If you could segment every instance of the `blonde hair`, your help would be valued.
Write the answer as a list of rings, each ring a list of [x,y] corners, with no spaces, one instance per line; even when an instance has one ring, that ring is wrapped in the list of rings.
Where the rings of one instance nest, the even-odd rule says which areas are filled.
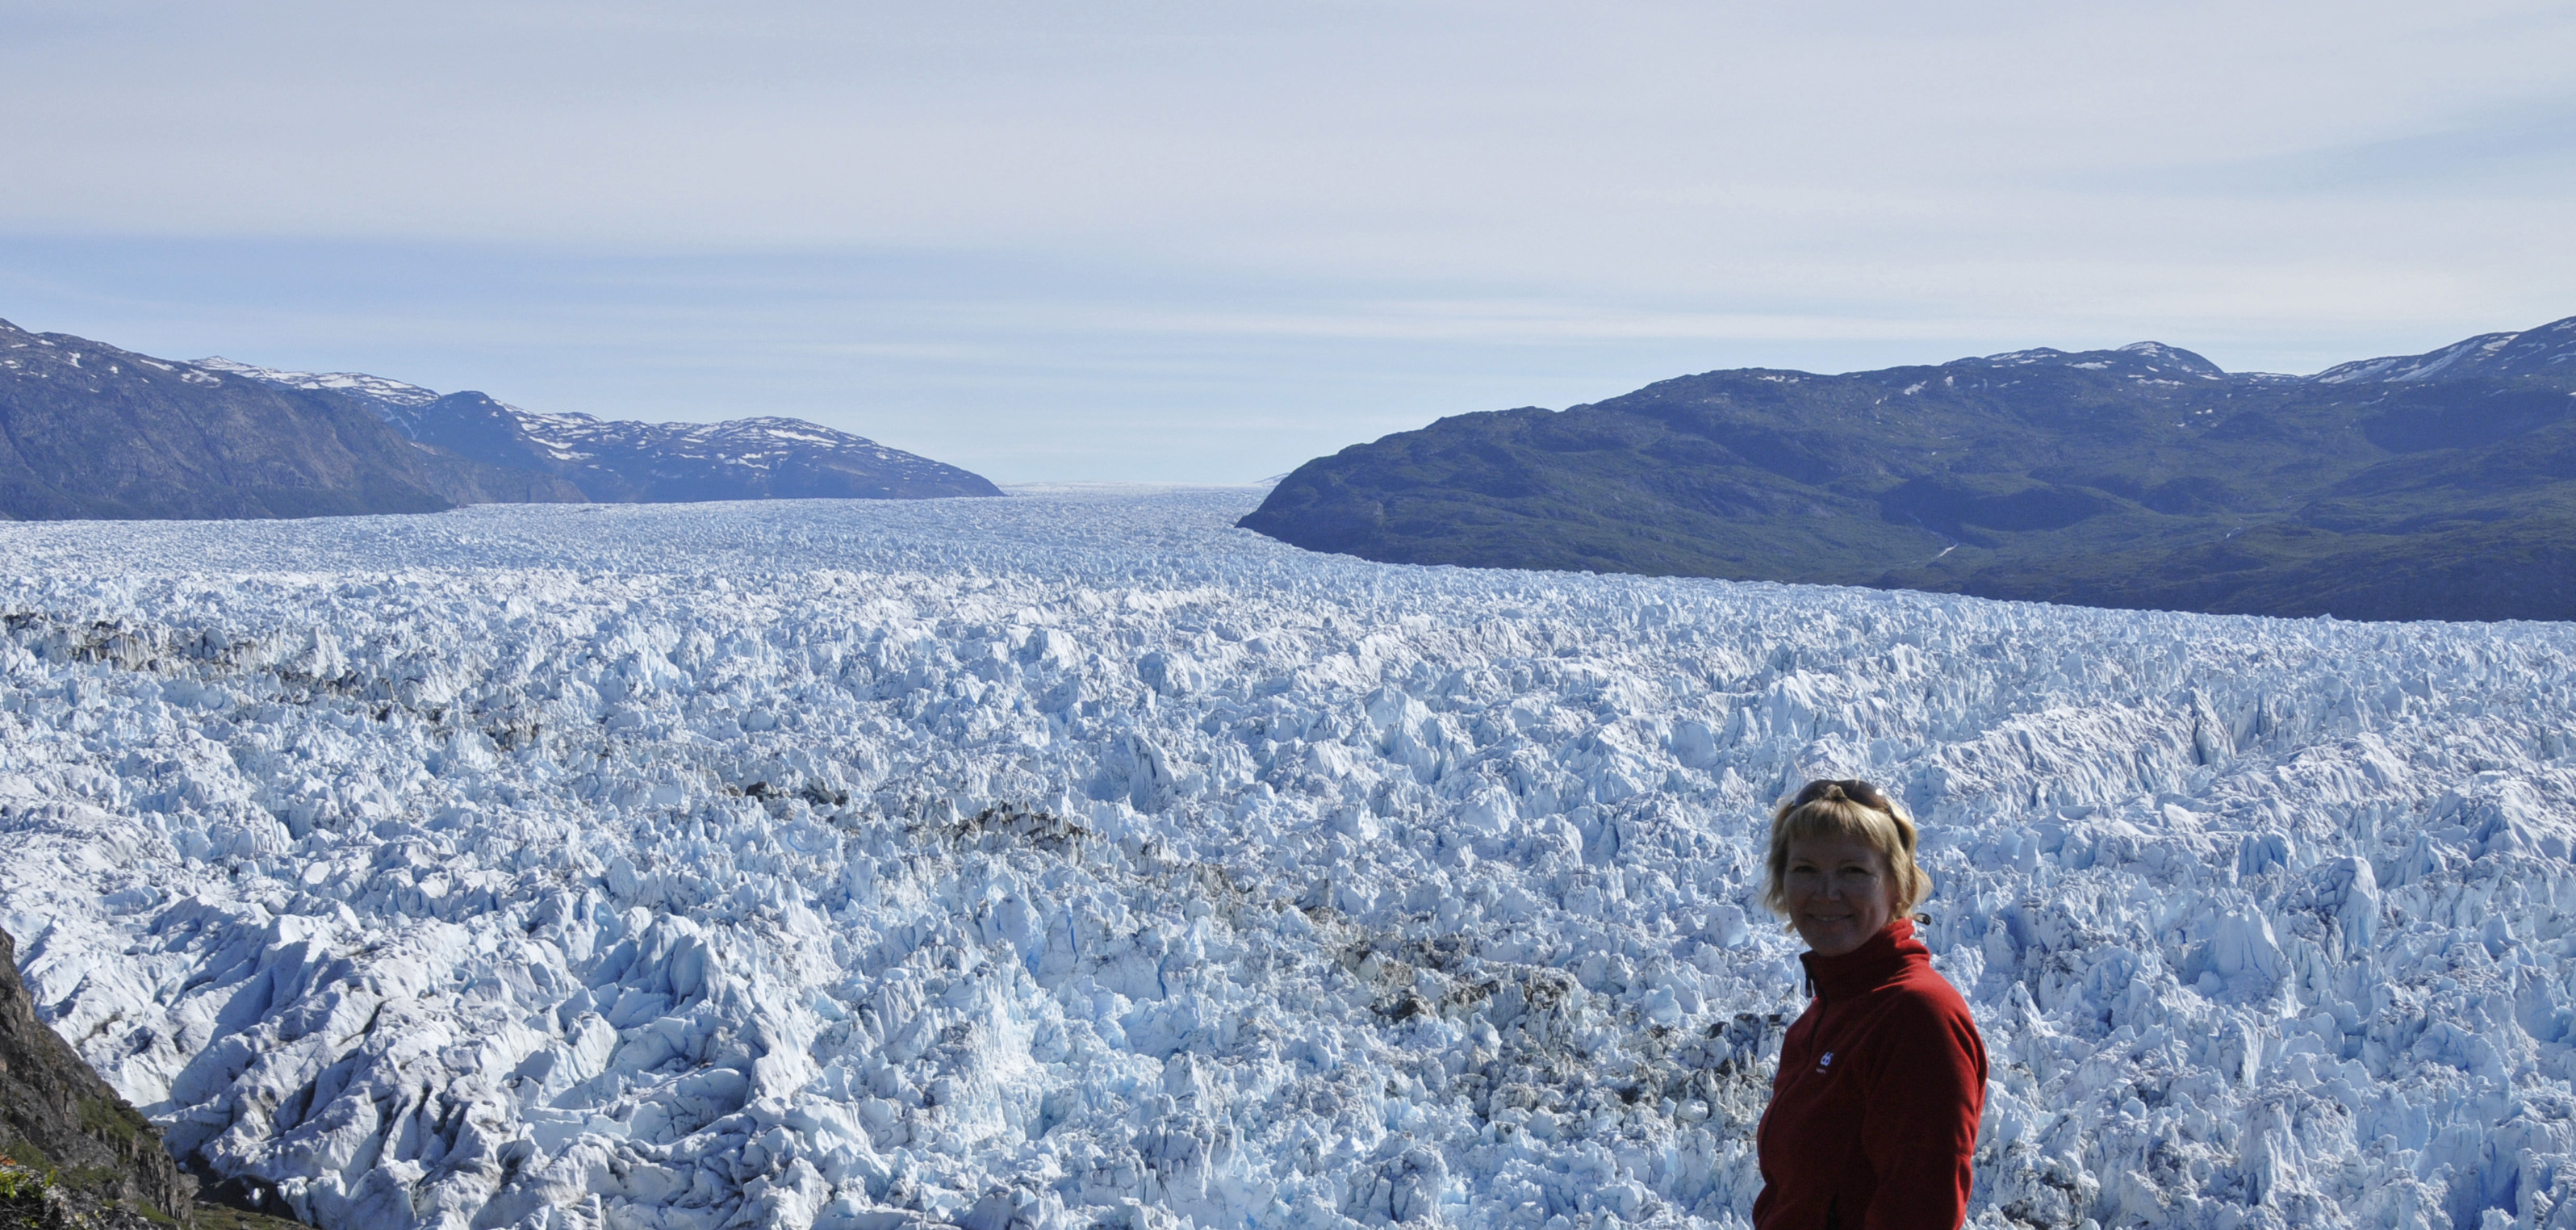
[[[1785,878],[1789,844],[1793,841],[1851,839],[1866,843],[1883,858],[1896,888],[1895,915],[1905,917],[1930,895],[1933,880],[1917,861],[1918,830],[1894,799],[1864,783],[1853,783],[1885,804],[1885,808],[1862,803],[1845,792],[1840,782],[1817,782],[1780,804],[1773,813],[1767,860],[1768,881],[1762,900],[1774,913],[1788,913]],[[1817,795],[1802,804],[1798,800],[1811,794]]]

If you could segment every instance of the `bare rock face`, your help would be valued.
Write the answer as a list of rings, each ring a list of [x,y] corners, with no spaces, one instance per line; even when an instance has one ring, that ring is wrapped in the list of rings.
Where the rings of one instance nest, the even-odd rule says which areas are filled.
[[[0,1153],[25,1170],[45,1175],[48,1193],[0,1203],[0,1225],[148,1225],[150,1214],[187,1224],[194,1221],[194,1180],[182,1173],[164,1147],[158,1130],[93,1072],[65,1042],[35,1016],[33,1000],[18,975],[14,940],[0,931]]]

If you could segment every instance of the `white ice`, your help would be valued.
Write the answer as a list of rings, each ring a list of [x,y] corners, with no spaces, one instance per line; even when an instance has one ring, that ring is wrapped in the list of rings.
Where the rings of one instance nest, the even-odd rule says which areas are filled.
[[[1749,1148],[1783,1022],[1803,1006],[1792,941],[1754,902],[1766,805],[1808,775],[1865,775],[1898,788],[1926,820],[1931,947],[1976,1009],[1996,1066],[1978,1159],[1977,1225],[2566,1226],[2576,1221],[2570,1086],[2574,633],[2560,625],[2384,625],[2108,612],[1856,590],[1385,566],[1303,553],[1229,527],[1258,491],[959,500],[480,508],[433,516],[259,523],[0,525],[0,910],[50,1022],[211,1173],[263,1182],[324,1227],[1336,1227],[1418,1221],[1560,1230],[1740,1221],[1758,1185]]]

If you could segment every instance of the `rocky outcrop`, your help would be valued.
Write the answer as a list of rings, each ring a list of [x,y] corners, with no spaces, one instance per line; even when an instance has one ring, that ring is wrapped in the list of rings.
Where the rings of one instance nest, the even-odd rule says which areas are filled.
[[[47,1225],[146,1225],[150,1216],[187,1223],[193,1219],[195,1181],[182,1173],[164,1147],[158,1130],[93,1072],[67,1044],[36,1017],[32,998],[18,975],[14,940],[0,931],[0,1152],[28,1177],[8,1186],[26,1188],[0,1203],[0,1224]]]

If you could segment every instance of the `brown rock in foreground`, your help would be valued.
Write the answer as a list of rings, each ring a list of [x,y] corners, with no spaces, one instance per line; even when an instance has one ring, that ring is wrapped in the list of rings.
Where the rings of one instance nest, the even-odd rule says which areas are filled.
[[[35,1015],[33,999],[19,975],[13,938],[0,930],[0,1157],[13,1164],[0,1172],[0,1230],[158,1230],[177,1224],[199,1230],[279,1230],[299,1223],[193,1199],[197,1180],[183,1173],[164,1147],[159,1131],[99,1077],[65,1041]]]
[[[183,1174],[162,1145],[158,1130],[91,1070],[72,1048],[35,1016],[33,999],[18,975],[14,940],[0,931],[0,1154],[27,1168],[46,1173],[51,1185],[66,1189],[76,1205],[82,1195],[112,1208],[151,1213],[185,1223],[192,1219],[195,1181]]]

